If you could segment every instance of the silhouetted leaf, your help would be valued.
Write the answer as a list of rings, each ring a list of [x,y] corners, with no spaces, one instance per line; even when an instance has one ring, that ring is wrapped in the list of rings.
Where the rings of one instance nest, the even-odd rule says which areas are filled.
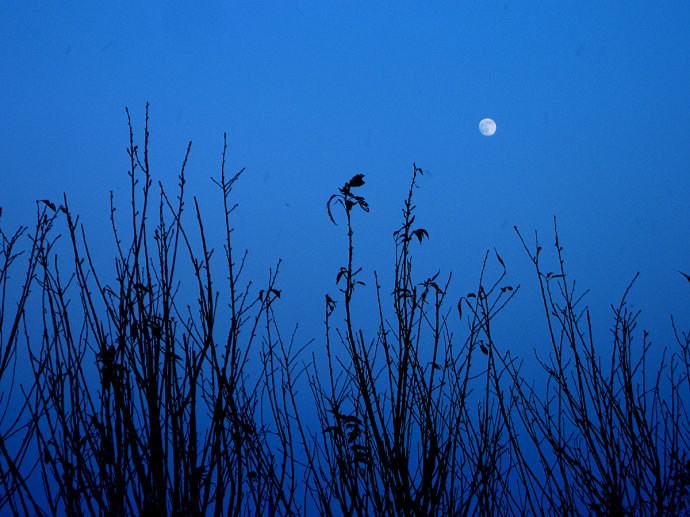
[[[143,284],[139,282],[138,282],[133,285],[133,286],[136,291],[139,291],[150,292],[150,290],[148,287]]]
[[[418,239],[421,244],[423,237],[429,238],[428,233],[425,229],[417,229],[412,232]]]
[[[355,463],[359,463],[369,465],[372,461],[370,448],[360,444],[355,444],[351,446],[354,457]]]
[[[332,201],[336,198],[338,198],[338,194],[333,194],[329,199],[327,203],[327,208],[328,214],[330,219],[334,225],[338,225],[337,224],[334,219],[331,210],[331,205]],[[342,201],[338,199],[338,200],[342,205]]]
[[[462,319],[462,297],[457,304],[457,309],[459,314],[459,318]]]
[[[329,314],[335,309],[336,303],[327,293],[326,296],[325,294],[326,300],[327,310]]]
[[[361,425],[361,420],[358,418],[354,416],[348,415],[342,415],[342,418],[346,425],[351,426],[356,426]]]
[[[690,276],[680,271],[679,272],[690,282]]]
[[[497,249],[494,249],[496,256],[499,262],[504,269],[505,269],[505,265],[504,262],[496,250]]]
[[[53,211],[55,212],[56,210],[56,208],[54,204],[48,200],[46,199],[44,199],[40,201],[42,202]]]
[[[355,443],[357,439],[360,435],[360,430],[358,427],[354,429],[348,434],[348,443],[352,445],[353,444]]]
[[[364,199],[363,197],[359,196],[353,196],[359,205],[365,212],[369,212],[369,208],[368,204]]]
[[[341,278],[347,271],[344,267],[341,267],[341,268],[336,278],[336,285],[338,284]]]
[[[355,174],[357,175],[353,176],[349,182],[347,182],[346,186],[353,187],[359,187],[363,185],[364,185],[364,179],[363,181],[364,174]]]
[[[281,290],[274,289],[270,289],[270,292],[276,295],[277,298],[280,298],[281,292]]]
[[[472,298],[476,297],[476,294],[474,293],[469,293],[467,296],[467,298]]]
[[[406,288],[402,287],[399,287],[395,289],[390,293],[398,297],[400,297],[411,296],[411,292]]]
[[[480,343],[480,350],[486,355],[488,355],[488,351],[486,347],[483,343]]]

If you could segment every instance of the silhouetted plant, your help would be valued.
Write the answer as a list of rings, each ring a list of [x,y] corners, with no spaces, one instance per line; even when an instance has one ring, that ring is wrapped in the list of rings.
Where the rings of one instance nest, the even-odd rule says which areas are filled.
[[[241,173],[225,177],[225,148],[219,185],[222,191],[226,226],[225,263],[228,282],[229,331],[219,340],[217,325],[219,296],[212,272],[213,249],[208,248],[199,205],[193,200],[200,249],[195,247],[183,223],[185,170],[190,144],[179,176],[179,195],[171,202],[161,186],[157,221],[152,228],[149,217],[152,184],[148,158],[148,106],[142,151],[135,145],[131,123],[130,134],[131,236],[125,244],[116,221],[116,210],[111,196],[111,218],[116,251],[114,282],[106,282],[94,264],[86,236],[64,197],[61,209],[66,219],[75,269],[65,281],[56,260],[52,262],[49,247],[37,247],[43,297],[43,339],[38,350],[31,346],[35,386],[29,402],[31,437],[41,460],[38,467],[47,506],[43,512],[55,515],[107,514],[122,515],[253,515],[270,505],[277,513],[289,513],[293,504],[276,465],[276,452],[266,446],[267,426],[257,419],[261,379],[250,380],[246,372],[250,350],[256,346],[257,331],[272,297],[258,296],[239,284],[245,257],[236,262],[230,240],[230,189]],[[197,291],[196,303],[178,301],[183,256],[187,255]],[[70,302],[69,293],[75,285],[80,304],[76,309]],[[276,294],[271,276],[268,294]]]
[[[32,429],[25,418],[28,412],[26,397],[31,394],[32,383],[21,385],[22,378],[17,379],[18,348],[20,344],[26,345],[29,339],[26,318],[30,292],[35,282],[36,270],[54,243],[50,233],[57,216],[55,206],[43,199],[37,202],[36,224],[29,238],[30,246],[28,253],[18,248],[19,241],[27,232],[28,228],[21,226],[14,233],[6,234],[0,225],[0,336],[0,441],[0,509],[7,508],[13,513],[28,515],[38,510],[38,504],[27,484],[22,467],[31,461],[30,452]],[[23,254],[26,258],[26,268],[19,284],[10,282],[14,264]],[[3,212],[0,207],[0,219]],[[22,387],[26,390],[18,393]]]
[[[334,329],[338,342],[334,343],[331,321],[338,302],[326,294],[326,347],[328,369],[325,375],[315,364],[309,376],[321,430],[302,437],[315,502],[321,515],[408,515],[494,513],[508,503],[507,486],[501,486],[501,477],[512,467],[500,428],[497,393],[492,389],[500,377],[480,336],[490,333],[489,322],[517,291],[503,283],[506,269],[488,289],[483,284],[483,271],[477,291],[458,303],[458,311],[465,303],[471,310],[469,336],[462,345],[450,332],[445,298],[451,275],[441,283],[438,274],[420,281],[413,277],[412,245],[429,237],[427,229],[415,227],[413,192],[422,170],[415,166],[409,192],[404,204],[402,226],[394,234],[396,258],[392,297],[393,321],[384,317],[384,298],[375,272],[379,327],[377,335],[367,338],[352,317],[354,289],[364,286],[361,267],[354,267],[352,211],[358,207],[368,211],[365,199],[351,190],[364,184],[362,173],[351,178],[328,202],[328,215],[335,224],[332,208],[336,203],[345,211],[347,235],[347,262],[336,275],[342,297],[344,316],[343,327]],[[488,365],[476,357],[477,348],[490,357]],[[475,398],[471,393],[476,383],[486,394]]]
[[[540,286],[552,352],[548,360],[538,359],[546,375],[545,391],[536,389],[521,377],[510,361],[504,361],[517,393],[517,408],[504,423],[512,435],[527,435],[537,460],[530,463],[526,455],[527,443],[517,445],[521,463],[530,468],[520,469],[520,477],[532,506],[543,512],[576,515],[586,512],[597,515],[677,515],[687,511],[688,497],[685,456],[688,449],[688,416],[684,401],[687,396],[687,373],[681,373],[679,366],[687,371],[688,357],[663,350],[660,361],[649,364],[651,344],[647,332],[642,332],[642,341],[637,352],[633,347],[638,311],[632,311],[626,302],[633,280],[617,306],[613,306],[612,346],[607,350],[603,343],[598,343],[592,332],[589,309],[579,307],[584,295],[576,295],[574,283],[568,283],[562,247],[554,224],[558,271],[544,273],[540,261],[541,248],[537,240],[533,253],[517,232],[535,268]],[[686,337],[679,343],[686,352],[688,342]]]
[[[384,288],[373,271],[373,289],[367,290],[365,269],[357,265],[353,214],[370,209],[362,194],[365,174],[356,174],[327,201],[327,215],[334,224],[345,216],[346,258],[334,276],[339,295],[325,294],[324,337],[296,344],[297,326],[288,339],[276,321],[278,263],[259,290],[241,278],[247,254],[237,255],[232,248],[232,188],[245,169],[226,177],[226,144],[223,149],[219,180],[224,218],[224,256],[218,257],[207,237],[199,204],[194,199],[191,225],[185,221],[185,172],[190,142],[180,171],[177,197],[170,199],[161,184],[155,204],[150,167],[147,105],[142,150],[136,145],[130,118],[129,156],[130,208],[123,226],[112,193],[110,207],[115,269],[110,276],[97,263],[84,230],[64,195],[58,207],[50,199],[37,201],[37,220],[26,255],[19,247],[27,228],[6,235],[0,226],[0,511],[17,515],[463,515],[676,515],[687,513],[690,500],[690,421],[685,401],[690,393],[690,333],[681,332],[672,318],[677,347],[653,353],[648,333],[636,331],[638,313],[627,302],[630,286],[614,310],[609,346],[594,336],[587,307],[567,277],[563,252],[555,230],[556,272],[544,272],[538,239],[533,251],[517,232],[537,274],[550,346],[550,356],[536,355],[545,376],[540,379],[524,378],[521,358],[496,336],[496,317],[518,293],[498,252],[485,254],[476,286],[458,301],[448,302],[451,275],[416,276],[413,257],[431,233],[416,224],[413,195],[423,171],[414,164],[400,228],[393,234],[395,262],[392,286]],[[376,316],[364,320],[355,315],[367,292],[373,297]],[[18,284],[9,278],[24,257],[27,263]],[[67,240],[54,235],[56,225],[64,224]]]

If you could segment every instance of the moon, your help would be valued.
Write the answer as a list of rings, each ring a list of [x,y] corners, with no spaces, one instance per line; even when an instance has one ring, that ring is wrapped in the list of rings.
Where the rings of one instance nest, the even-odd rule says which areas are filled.
[[[485,136],[489,136],[493,135],[496,131],[496,124],[494,120],[490,118],[483,118],[479,123],[479,130],[481,134]]]

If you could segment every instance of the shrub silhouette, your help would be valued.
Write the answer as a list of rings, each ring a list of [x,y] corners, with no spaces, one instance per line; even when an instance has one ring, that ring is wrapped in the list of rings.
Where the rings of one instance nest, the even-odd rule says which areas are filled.
[[[3,392],[0,426],[0,511],[17,515],[369,515],[519,515],[524,514],[677,515],[688,511],[690,476],[688,398],[690,391],[690,335],[674,328],[677,343],[662,354],[652,354],[649,336],[636,330],[637,314],[626,302],[629,289],[613,309],[612,342],[608,346],[594,339],[588,311],[569,279],[555,224],[557,272],[544,272],[538,239],[532,248],[515,229],[535,269],[551,346],[550,356],[538,359],[545,376],[538,380],[523,377],[521,360],[494,338],[495,319],[520,290],[508,281],[507,267],[498,253],[486,253],[476,286],[459,300],[447,301],[451,275],[416,278],[412,257],[430,233],[416,224],[413,194],[423,170],[414,165],[400,228],[394,233],[395,259],[393,286],[382,286],[374,271],[377,330],[368,336],[372,321],[358,321],[353,310],[358,294],[367,290],[363,268],[357,265],[353,211],[367,211],[365,174],[355,174],[327,201],[327,215],[334,224],[345,216],[345,260],[334,276],[338,294],[325,294],[324,335],[313,344],[325,350],[325,361],[283,334],[276,321],[279,261],[259,290],[242,278],[246,255],[232,249],[232,188],[245,169],[227,177],[224,144],[218,185],[223,205],[225,229],[221,267],[216,266],[197,199],[193,199],[193,225],[186,224],[185,168],[190,145],[181,168],[177,196],[171,199],[160,185],[156,214],[149,167],[148,105],[142,150],[136,144],[129,114],[130,208],[126,224],[120,224],[112,195],[110,215],[115,246],[114,271],[110,276],[96,263],[84,232],[66,199],[37,201],[36,226],[7,233],[0,227],[2,250],[0,265],[0,380]],[[189,281],[197,299],[193,300],[181,289]],[[25,263],[19,283],[10,276]],[[67,242],[56,234],[56,226],[65,227]]]

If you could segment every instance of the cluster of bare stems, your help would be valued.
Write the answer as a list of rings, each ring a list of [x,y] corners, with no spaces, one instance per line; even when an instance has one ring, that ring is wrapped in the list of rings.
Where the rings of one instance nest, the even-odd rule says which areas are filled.
[[[522,360],[494,337],[495,318],[516,295],[500,255],[486,254],[476,287],[456,303],[446,302],[452,275],[417,278],[413,273],[413,252],[429,234],[415,225],[414,190],[423,171],[415,165],[400,228],[394,233],[395,263],[393,290],[383,288],[374,272],[377,332],[368,331],[373,321],[357,321],[355,307],[365,290],[364,270],[356,265],[353,213],[370,208],[359,192],[365,177],[357,173],[327,203],[330,220],[345,217],[347,261],[337,272],[338,296],[325,295],[325,337],[296,347],[294,333],[284,339],[275,317],[278,263],[259,290],[241,278],[247,254],[233,254],[231,190],[243,170],[229,177],[225,173],[227,145],[223,149],[219,186],[225,216],[224,257],[214,257],[195,198],[191,226],[183,222],[187,149],[180,172],[177,198],[169,198],[159,183],[157,213],[151,214],[152,199],[147,105],[143,149],[136,146],[130,117],[129,168],[131,211],[122,227],[111,195],[114,273],[99,269],[83,229],[64,196],[58,207],[49,200],[38,201],[36,227],[7,234],[0,228],[0,513],[19,515],[511,515],[677,515],[687,511],[690,500],[690,420],[685,402],[690,394],[690,335],[674,329],[677,343],[660,353],[653,349],[647,333],[635,331],[637,314],[623,299],[614,309],[610,343],[596,340],[588,312],[567,273],[556,230],[557,272],[544,272],[537,239],[533,248],[517,233],[536,271],[551,350],[537,359],[545,375],[532,381],[521,374]],[[67,239],[55,234],[57,225],[65,225]]]

